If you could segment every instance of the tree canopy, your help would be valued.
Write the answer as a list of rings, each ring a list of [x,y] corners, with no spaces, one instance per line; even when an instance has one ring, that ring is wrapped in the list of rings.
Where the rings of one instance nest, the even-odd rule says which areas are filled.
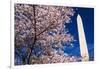
[[[73,56],[71,57],[67,55],[69,54],[64,53],[64,44],[70,44],[75,40],[73,36],[69,33],[68,32],[68,28],[66,31],[65,27],[65,23],[70,23],[71,19],[75,12],[73,8],[69,7],[61,6],[40,5],[22,4],[15,4],[14,9],[15,7],[15,14],[14,12],[15,22],[15,55],[15,63],[16,65],[23,64],[37,64],[54,63],[59,63],[67,62],[76,61],[80,60]]]

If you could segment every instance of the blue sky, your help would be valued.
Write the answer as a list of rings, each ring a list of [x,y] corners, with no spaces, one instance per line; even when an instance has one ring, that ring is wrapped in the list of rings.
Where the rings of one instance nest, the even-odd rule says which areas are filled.
[[[90,60],[93,60],[94,58],[94,9],[92,8],[85,8],[73,7],[75,11],[75,15],[71,18],[72,21],[68,24],[66,24],[66,28],[70,29],[69,30],[69,33],[71,33],[77,41],[73,42],[74,46],[75,47],[66,47],[65,52],[72,56],[72,55],[79,56],[80,56],[79,43],[78,33],[77,26],[77,22],[76,24],[77,20],[77,16],[79,13],[81,17],[82,17],[84,29],[87,43],[88,47],[89,54],[90,56]]]

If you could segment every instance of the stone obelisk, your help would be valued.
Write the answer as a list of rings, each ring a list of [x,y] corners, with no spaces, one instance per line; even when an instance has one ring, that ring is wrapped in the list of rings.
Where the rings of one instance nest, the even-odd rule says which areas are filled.
[[[81,16],[79,14],[77,17],[77,23],[78,31],[79,39],[80,47],[80,51],[82,59],[82,61],[88,61],[89,60],[89,56],[88,52],[86,39],[84,30]]]

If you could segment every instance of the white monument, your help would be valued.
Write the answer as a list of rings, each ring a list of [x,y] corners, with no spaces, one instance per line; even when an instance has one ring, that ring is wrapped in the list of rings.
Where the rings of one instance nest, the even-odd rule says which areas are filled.
[[[83,26],[82,19],[80,15],[78,15],[77,18],[78,33],[79,37],[80,49],[82,60],[83,61],[88,61],[89,60],[89,56],[87,46],[86,39]]]

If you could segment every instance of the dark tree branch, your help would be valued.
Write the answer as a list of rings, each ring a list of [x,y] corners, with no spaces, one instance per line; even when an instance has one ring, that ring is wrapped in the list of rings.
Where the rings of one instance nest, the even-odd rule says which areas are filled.
[[[38,36],[45,32],[46,31],[52,26],[50,24],[48,27],[43,30],[43,31],[36,35]]]
[[[53,24],[51,22],[51,24],[38,34],[35,36],[39,36],[40,35],[49,29]],[[56,27],[59,25],[59,24],[55,25],[53,26]]]
[[[34,25],[33,23],[34,29],[35,33],[34,31],[35,35],[34,33],[34,37],[33,41],[34,41],[30,47],[30,53],[29,54],[27,63],[30,64],[31,60],[32,52],[33,49],[37,39],[36,34],[36,20],[35,16],[36,18],[35,11],[35,5],[33,5],[33,10],[34,20],[33,18],[34,21]]]

